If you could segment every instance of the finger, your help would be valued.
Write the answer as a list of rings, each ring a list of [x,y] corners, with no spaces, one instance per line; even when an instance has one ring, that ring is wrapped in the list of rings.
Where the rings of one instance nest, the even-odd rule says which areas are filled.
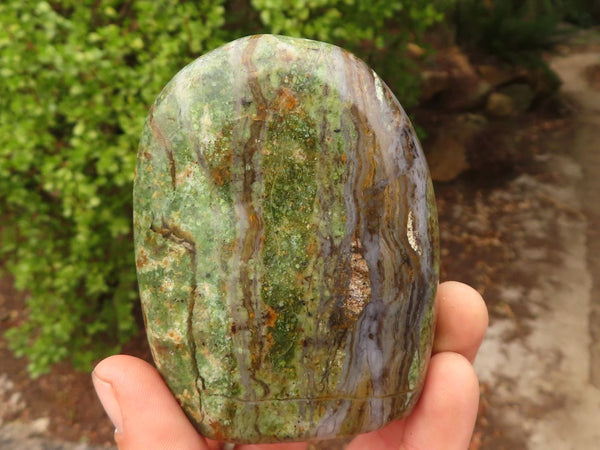
[[[235,449],[246,450],[303,450],[307,448],[307,443],[303,442],[297,442],[297,443],[263,444],[244,445],[236,446]]]
[[[99,363],[93,371],[92,378],[99,398],[115,427],[115,438],[120,450],[138,450],[155,448],[185,450],[183,449],[204,450],[209,448],[188,420],[155,368],[144,361],[130,356],[119,355],[108,358]]]
[[[396,421],[379,430],[361,435],[354,439],[347,450],[384,450],[388,449],[435,450],[463,450],[468,448],[477,413],[479,396],[479,385],[472,365],[461,355],[449,352],[435,354],[431,360],[422,395],[408,419]]]
[[[446,282],[439,285],[437,297],[438,315],[435,337],[433,347],[433,354],[448,351],[459,353],[466,357],[469,361],[473,362],[486,332],[488,324],[488,314],[486,305],[481,296],[477,291],[465,284],[457,282]]]
[[[468,448],[474,427],[477,414],[479,400],[479,385],[476,374],[471,363],[461,355],[451,352],[443,352],[433,356],[430,365],[422,395],[413,412],[406,420],[404,435],[404,446],[400,449],[424,449],[463,450]]]

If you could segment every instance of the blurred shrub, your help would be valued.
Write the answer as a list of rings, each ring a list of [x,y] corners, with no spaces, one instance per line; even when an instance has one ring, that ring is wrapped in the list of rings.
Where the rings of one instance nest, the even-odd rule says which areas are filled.
[[[18,288],[28,291],[28,318],[22,325],[6,332],[15,354],[29,357],[29,371],[33,376],[45,372],[53,364],[66,359],[85,369],[94,359],[115,351],[136,333],[135,309],[137,298],[131,231],[131,190],[137,143],[149,106],[165,84],[181,67],[209,49],[247,33],[271,32],[315,38],[348,46],[382,72],[405,105],[415,100],[416,75],[405,75],[404,46],[441,17],[440,9],[448,0],[433,2],[422,0],[369,1],[365,0],[228,0],[175,1],[171,0],[58,0],[50,1],[4,0],[0,5],[0,253]]]
[[[561,6],[551,0],[457,0],[454,20],[457,31],[457,40],[463,44],[498,56],[513,63],[534,65],[538,66],[543,65],[541,53],[554,45],[562,33],[559,28],[564,12]]]
[[[134,168],[135,150],[147,108],[169,76],[189,60],[189,53],[202,51],[219,43],[213,35],[223,22],[223,3],[209,0],[195,4],[146,1],[129,2],[72,0],[56,2],[9,1],[0,5],[0,53],[2,82],[0,88],[0,200],[2,207],[2,252],[15,279],[17,288],[29,290],[29,318],[21,327],[10,330],[8,336],[17,355],[28,355],[30,373],[39,374],[58,361],[70,357],[77,367],[85,367],[98,355],[116,350],[118,344],[126,341],[137,331],[132,310],[136,298],[131,239],[131,184]]]
[[[588,27],[600,24],[600,0],[537,0],[539,7],[543,8],[547,11],[552,10],[559,14],[564,21],[571,23],[577,26]]]

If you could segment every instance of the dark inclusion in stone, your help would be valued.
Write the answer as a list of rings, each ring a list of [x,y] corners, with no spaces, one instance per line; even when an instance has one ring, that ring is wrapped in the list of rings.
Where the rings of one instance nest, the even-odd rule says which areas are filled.
[[[181,70],[166,86],[152,107],[140,142],[134,191],[134,220],[137,269],[148,338],[156,364],[191,421],[206,437],[233,442],[274,442],[345,436],[373,430],[409,413],[418,398],[430,354],[434,322],[434,300],[438,274],[438,244],[435,202],[426,162],[408,118],[387,86],[359,59],[338,47],[310,40],[264,35],[239,39],[205,55]]]

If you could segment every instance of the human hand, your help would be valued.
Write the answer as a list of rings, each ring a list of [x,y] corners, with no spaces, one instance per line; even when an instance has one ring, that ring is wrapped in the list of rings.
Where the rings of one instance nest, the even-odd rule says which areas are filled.
[[[349,450],[424,449],[462,450],[468,447],[476,418],[479,396],[479,385],[472,364],[486,331],[488,322],[487,310],[481,296],[469,286],[455,282],[440,283],[437,296],[438,316],[432,356],[421,396],[411,415],[405,419],[392,422],[382,429],[357,436],[345,449]],[[123,355],[116,355],[103,360],[94,369],[92,376],[97,393],[115,428],[115,438],[120,450],[172,449],[211,450],[223,448],[223,444],[202,437],[190,423],[155,368],[139,358]],[[307,448],[307,443],[240,445],[234,448],[242,450],[298,450]]]

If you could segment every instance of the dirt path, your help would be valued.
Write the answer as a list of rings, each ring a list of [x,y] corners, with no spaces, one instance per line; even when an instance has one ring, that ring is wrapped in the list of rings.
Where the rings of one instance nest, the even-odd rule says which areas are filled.
[[[587,255],[588,266],[592,277],[590,315],[590,352],[591,356],[590,367],[590,378],[593,385],[600,389],[600,47],[594,51],[554,59],[553,67],[561,76],[564,81],[564,93],[572,98],[580,108],[578,112],[578,130],[573,143],[573,156],[582,166],[582,180],[579,187],[579,196],[583,211],[587,218],[587,228],[586,233],[588,250]]]
[[[502,424],[503,435],[488,441],[485,449],[521,448],[535,450],[597,449],[600,438],[600,268],[598,257],[600,253],[600,117],[600,50],[594,50],[554,58],[551,65],[564,82],[563,93],[573,100],[576,116],[575,127],[568,132],[548,133],[540,145],[547,148],[540,158],[549,171],[547,178],[523,175],[512,181],[501,194],[507,202],[518,201],[525,206],[495,219],[499,229],[507,228],[511,241],[506,243],[517,253],[508,271],[513,274],[498,291],[503,301],[497,307],[505,313],[495,315],[476,364],[482,382],[489,387],[488,407],[492,419]]]

